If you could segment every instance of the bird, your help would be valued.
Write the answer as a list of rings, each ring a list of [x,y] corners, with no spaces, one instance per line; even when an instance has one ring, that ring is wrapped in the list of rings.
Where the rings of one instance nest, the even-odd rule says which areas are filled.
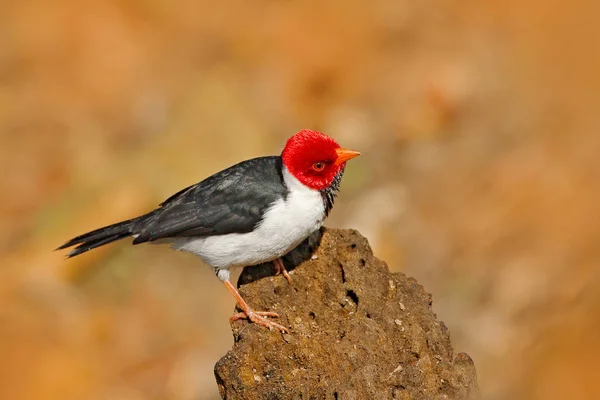
[[[146,214],[97,229],[72,238],[55,250],[72,248],[66,258],[78,256],[88,251],[128,237],[133,238],[132,244],[150,243],[169,244],[173,249],[191,253],[199,257],[210,266],[234,297],[241,311],[230,318],[230,323],[239,319],[246,319],[258,325],[288,333],[288,328],[271,320],[280,316],[275,312],[255,311],[242,297],[230,280],[230,269],[272,262],[278,274],[283,275],[291,284],[291,278],[280,257],[288,253],[321,227],[332,209],[347,162],[362,153],[342,148],[333,138],[317,131],[304,129],[289,137],[280,156],[266,156],[245,160],[177,192]]]

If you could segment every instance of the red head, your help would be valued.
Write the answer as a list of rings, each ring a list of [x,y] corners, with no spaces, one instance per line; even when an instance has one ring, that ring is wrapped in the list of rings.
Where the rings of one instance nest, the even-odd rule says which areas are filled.
[[[287,142],[282,154],[282,159],[283,163],[290,173],[306,186],[316,190],[322,190],[328,188],[339,173],[343,171],[346,161],[359,155],[359,152],[343,149],[331,138],[322,133],[309,130],[302,130],[291,137]]]

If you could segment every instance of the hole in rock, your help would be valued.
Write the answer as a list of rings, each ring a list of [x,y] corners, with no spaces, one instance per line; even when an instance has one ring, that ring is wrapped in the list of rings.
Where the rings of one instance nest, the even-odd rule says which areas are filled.
[[[359,300],[357,294],[352,290],[347,290],[346,294],[358,307]]]

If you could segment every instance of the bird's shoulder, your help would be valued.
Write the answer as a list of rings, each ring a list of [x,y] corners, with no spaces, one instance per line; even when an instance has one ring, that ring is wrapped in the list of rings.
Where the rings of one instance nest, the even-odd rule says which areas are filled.
[[[187,187],[174,194],[161,203],[160,207],[167,207],[182,203],[210,201],[212,203],[221,201],[221,197],[232,200],[243,197],[260,195],[270,197],[276,197],[285,196],[287,191],[282,174],[282,161],[280,156],[267,156],[246,160],[220,171],[197,183]]]

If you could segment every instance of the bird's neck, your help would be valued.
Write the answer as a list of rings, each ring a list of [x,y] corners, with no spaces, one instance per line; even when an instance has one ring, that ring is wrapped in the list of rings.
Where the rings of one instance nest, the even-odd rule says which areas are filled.
[[[345,168],[341,168],[330,185],[326,188],[320,191],[324,203],[325,209],[325,216],[329,216],[328,215],[332,208],[336,197],[339,190],[339,187]]]
[[[316,189],[312,189],[305,185],[290,173],[286,166],[282,165],[282,173],[286,187],[290,191],[299,190],[306,191],[308,190],[320,195],[323,201],[325,217],[327,216],[333,207],[335,199],[337,195],[345,167],[342,167],[338,173],[335,176],[330,185],[320,190]]]

